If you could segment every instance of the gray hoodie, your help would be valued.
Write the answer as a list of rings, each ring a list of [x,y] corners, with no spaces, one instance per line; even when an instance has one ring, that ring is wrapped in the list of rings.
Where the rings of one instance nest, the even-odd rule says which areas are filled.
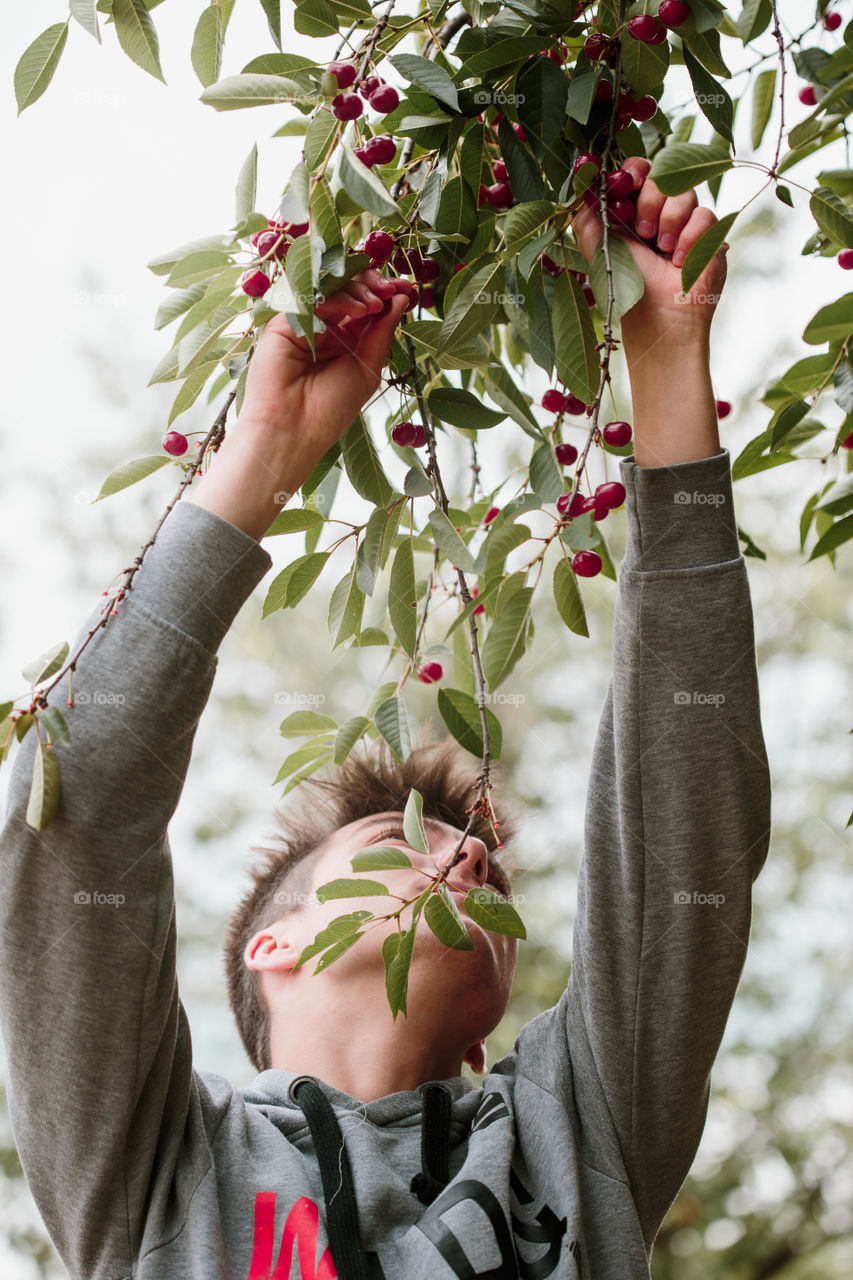
[[[251,536],[196,505],[179,502],[148,553],[130,594],[82,654],[74,676],[75,707],[67,708],[67,675],[48,697],[68,718],[73,742],[59,747],[63,795],[57,816],[41,834],[24,823],[36,735],[26,735],[15,760],[0,847],[0,1002],[14,1136],[34,1199],[73,1280],[340,1280],[565,1279],[648,1280],[652,1241],[694,1158],[706,1118],[710,1076],[746,956],[753,883],[767,856],[770,830],[769,772],[761,726],[749,584],[735,526],[728,450],[712,458],[649,470],[620,462],[627,493],[628,542],[619,578],[613,637],[613,672],[593,750],[570,979],[559,1001],[525,1024],[511,1050],[477,1083],[460,1075],[364,1103],[323,1082],[282,1069],[264,1070],[246,1090],[194,1067],[189,1026],[176,984],[176,922],[168,826],[182,791],[198,721],[210,695],[220,641],[273,561]],[[75,640],[74,651],[100,616],[100,598]]]

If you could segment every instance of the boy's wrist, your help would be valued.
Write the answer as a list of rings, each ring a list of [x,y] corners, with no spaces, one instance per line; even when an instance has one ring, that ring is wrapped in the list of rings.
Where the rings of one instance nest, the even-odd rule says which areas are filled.
[[[260,541],[279,512],[294,495],[311,471],[295,457],[282,458],[276,434],[264,425],[239,418],[213,457],[207,470],[192,488],[186,500],[207,509]]]
[[[670,333],[660,338],[647,334],[640,340],[623,339],[630,381],[633,412],[634,458],[637,466],[646,467],[673,465],[717,455],[721,452],[715,397],[711,376],[709,344],[706,337]]]

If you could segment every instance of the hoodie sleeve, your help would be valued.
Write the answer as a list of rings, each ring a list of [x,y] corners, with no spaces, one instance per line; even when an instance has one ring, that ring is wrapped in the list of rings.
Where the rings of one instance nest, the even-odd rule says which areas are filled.
[[[669,467],[639,468],[631,458],[620,463],[627,494],[628,533],[614,616],[612,676],[595,742],[588,791],[567,1008],[569,1044],[579,1111],[586,1119],[585,1158],[605,1173],[628,1180],[648,1249],[692,1163],[704,1128],[709,1098],[709,1080],[745,960],[751,920],[751,888],[767,856],[770,832],[770,777],[761,724],[750,590],[735,523],[729,451]]]
[[[23,1169],[46,1226],[72,1276],[131,1275],[153,1177],[174,1159],[186,1121],[193,1079],[190,1034],[176,984],[176,926],[172,863],[167,829],[183,789],[198,721],[209,697],[217,663],[216,651],[243,603],[273,563],[268,553],[248,534],[197,505],[183,501],[173,509],[148,552],[126,598],[81,654],[73,676],[74,706],[69,709],[67,673],[47,697],[68,722],[71,742],[56,747],[61,774],[61,802],[53,821],[40,833],[25,822],[35,746],[35,729],[26,734],[12,768],[5,823],[0,834],[0,1019],[7,1058],[10,1117]],[[101,617],[101,599],[77,635],[72,654]]]

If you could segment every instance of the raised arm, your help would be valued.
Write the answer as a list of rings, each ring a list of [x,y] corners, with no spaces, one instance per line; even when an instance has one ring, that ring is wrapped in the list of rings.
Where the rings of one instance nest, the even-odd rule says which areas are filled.
[[[720,448],[708,363],[708,329],[725,268],[715,259],[693,289],[704,300],[677,304],[680,271],[636,242],[632,247],[647,279],[646,296],[622,326],[634,400],[635,457],[620,464],[627,492],[628,541],[620,574],[613,635],[613,674],[595,742],[587,801],[567,1009],[572,1076],[581,1114],[598,1119],[589,1131],[611,1135],[589,1157],[603,1173],[629,1181],[648,1250],[695,1156],[706,1118],[710,1077],[744,963],[750,926],[752,885],[767,856],[770,830],[769,772],[761,725],[750,591],[736,528],[728,451]],[[647,183],[639,199],[640,210],[684,249],[715,219],[692,200],[666,201]],[[588,219],[578,234],[584,252],[591,255],[596,229]],[[643,177],[648,162],[633,160]]]
[[[380,317],[381,300],[362,305],[368,272],[317,310],[341,321],[318,340],[330,362],[332,345],[359,369],[316,429],[309,403],[301,419],[294,399],[318,373],[306,368],[283,315],[262,334],[244,401],[245,421],[227,438],[196,492],[176,505],[144,559],[131,590],[79,658],[73,680],[74,706],[69,709],[67,675],[47,696],[67,717],[72,742],[57,746],[63,792],[57,815],[42,833],[24,821],[36,742],[33,731],[24,738],[12,771],[6,818],[0,837],[0,1018],[8,1065],[9,1103],[14,1135],[27,1179],[48,1230],[73,1277],[133,1275],[155,1180],[164,1196],[178,1158],[190,1158],[201,1177],[210,1161],[194,1095],[201,1086],[192,1067],[190,1033],[175,981],[176,928],[172,865],[167,829],[183,788],[196,730],[214,679],[217,649],[241,606],[273,562],[258,541],[275,515],[274,492],[297,488],[332,442],[346,430],[376,382],[403,304],[398,300]],[[263,415],[279,392],[278,377],[287,383],[279,398],[290,416],[270,421]],[[101,601],[78,632],[73,652],[100,618]],[[264,462],[252,485],[241,461]],[[247,447],[255,423],[271,430]],[[292,341],[291,364],[275,349]],[[398,281],[387,281],[379,290],[399,294]]]

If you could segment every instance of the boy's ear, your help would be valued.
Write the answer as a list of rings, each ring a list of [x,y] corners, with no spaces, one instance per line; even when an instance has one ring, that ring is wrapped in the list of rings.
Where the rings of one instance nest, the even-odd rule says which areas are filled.
[[[468,1063],[476,1074],[485,1074],[486,1067],[485,1052],[485,1044],[484,1040],[480,1040],[477,1044],[471,1046],[465,1054],[463,1061]]]
[[[244,963],[251,970],[280,972],[291,969],[296,962],[300,953],[295,944],[285,937],[279,941],[269,930],[262,930],[255,934],[244,949]]]

